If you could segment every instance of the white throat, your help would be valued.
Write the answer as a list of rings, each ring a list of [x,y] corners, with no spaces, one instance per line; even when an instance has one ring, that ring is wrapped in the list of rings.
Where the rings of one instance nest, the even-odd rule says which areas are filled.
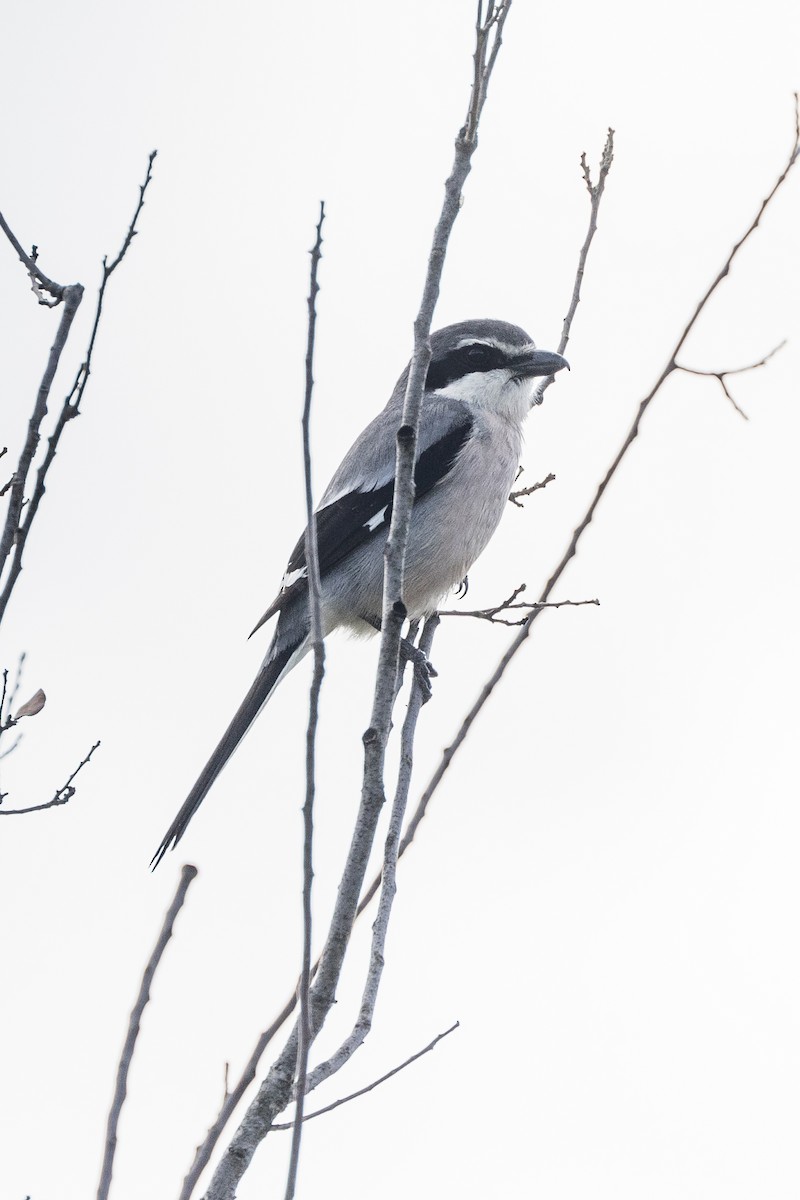
[[[443,388],[437,390],[439,394],[475,407],[483,408],[518,424],[523,422],[537,400],[541,382],[538,378],[515,378],[508,368],[498,368],[492,371],[471,373],[449,383]]]

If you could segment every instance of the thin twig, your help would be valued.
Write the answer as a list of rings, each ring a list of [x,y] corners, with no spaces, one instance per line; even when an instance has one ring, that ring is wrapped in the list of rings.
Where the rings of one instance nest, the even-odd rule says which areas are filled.
[[[516,603],[517,599],[526,589],[527,585],[523,583],[516,588],[507,599],[496,606],[481,610],[440,610],[439,617],[470,617],[505,626],[521,626],[530,612],[543,608],[576,607],[590,605],[599,606],[600,602],[598,598],[583,600],[542,601]],[[514,620],[507,620],[502,617],[502,613],[513,610],[524,611],[527,616]]]
[[[9,570],[0,598],[0,622],[3,617],[13,589],[21,571],[24,549],[45,490],[47,475],[56,455],[61,437],[68,422],[78,415],[81,403],[91,372],[92,360],[108,281],[125,256],[137,232],[136,225],[144,203],[145,194],[152,177],[152,168],[157,152],[153,151],[149,156],[145,179],[139,189],[139,199],[119,252],[110,265],[103,259],[103,275],[98,295],[93,324],[86,356],[64,401],[54,430],[48,441],[47,451],[37,471],[33,493],[27,506],[24,522],[20,520],[24,502],[24,492],[32,461],[40,439],[40,426],[47,412],[47,402],[53,378],[74,316],[83,294],[83,288],[79,283],[63,289],[64,310],[29,426],[28,434],[12,484],[8,510],[0,544],[0,575],[13,548]]]
[[[39,303],[52,308],[63,300],[66,289],[64,285],[60,285],[49,279],[37,265],[37,247],[33,247],[34,253],[30,255],[26,254],[18,240],[8,225],[2,213],[0,213],[0,227],[14,248],[20,260],[25,267],[31,281],[32,289],[37,296]],[[43,298],[37,284],[49,292],[53,298],[53,303]]]
[[[25,536],[22,531],[31,521],[31,508],[29,504],[25,522],[20,522],[25,499],[24,494],[28,475],[41,437],[40,429],[48,410],[47,406],[52,385],[72,324],[83,295],[83,285],[75,284],[63,289],[64,305],[55,339],[51,348],[32,413],[28,423],[28,430],[11,483],[7,512],[0,541],[0,577],[14,548],[9,578],[0,600],[0,617],[1,621],[14,582],[21,569],[21,559]]]
[[[150,999],[150,990],[154,975],[173,932],[175,920],[185,901],[188,888],[197,874],[196,866],[186,864],[182,869],[177,891],[165,916],[160,934],[143,974],[138,996],[130,1015],[128,1030],[119,1062],[114,1093],[108,1118],[104,1154],[96,1200],[107,1200],[111,1184],[117,1141],[117,1132],[121,1111],[127,1095],[127,1079],[139,1032],[143,1013]]]
[[[20,809],[5,809],[0,806],[0,816],[9,815],[22,815],[47,809],[68,803],[76,793],[76,789],[72,784],[79,772],[88,764],[97,748],[102,744],[97,740],[69,777],[64,785],[57,790],[52,799],[44,803]]]
[[[718,371],[704,370],[685,366],[681,364],[675,363],[675,369],[684,373],[702,377],[714,378],[718,381],[724,394],[738,414],[745,420],[750,420],[747,415],[736,402],[726,383],[726,379],[730,376],[747,373],[767,364],[786,344],[785,339],[757,361],[741,367]]]
[[[581,165],[583,177],[590,197],[590,219],[586,237],[580,252],[571,301],[563,323],[558,352],[563,355],[568,345],[572,326],[580,300],[581,290],[588,254],[597,229],[597,218],[606,183],[613,161],[614,139],[614,130],[609,127],[600,161],[597,185],[593,185],[585,151],[581,156]],[[537,403],[541,404],[545,391],[554,382],[555,376],[551,375],[544,382],[538,394]]]
[[[305,397],[302,423],[306,506],[306,561],[308,569],[310,636],[314,659],[313,677],[310,689],[306,752],[306,792],[304,808],[303,891],[303,956],[299,990],[300,1010],[296,1073],[296,1114],[284,1200],[294,1200],[301,1139],[309,1053],[312,1037],[309,1002],[311,966],[313,853],[313,809],[315,790],[315,745],[321,687],[324,675],[324,648],[321,612],[321,593],[316,526],[312,489],[310,440],[310,418],[313,387],[313,363],[316,321],[316,297],[319,290],[317,279],[319,262],[322,254],[322,226],[325,214],[324,200],[321,204],[315,242],[311,254],[310,290],[308,300],[308,326]]]
[[[520,500],[544,488],[556,479],[555,474],[549,473],[544,479],[525,488],[513,491],[509,496],[509,501],[522,509],[524,506]]]
[[[460,1022],[456,1021],[452,1026],[438,1035],[425,1047],[408,1058],[403,1062],[368,1085],[304,1116],[304,1121],[308,1121],[331,1111],[374,1090],[379,1086],[434,1049],[439,1042],[460,1027]],[[272,1126],[273,1130],[287,1130],[293,1128],[294,1122],[276,1123]]]

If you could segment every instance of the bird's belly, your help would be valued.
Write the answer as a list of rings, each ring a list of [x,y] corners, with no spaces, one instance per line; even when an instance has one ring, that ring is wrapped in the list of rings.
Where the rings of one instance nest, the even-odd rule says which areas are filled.
[[[459,584],[489,542],[505,510],[511,482],[502,478],[493,490],[479,489],[466,497],[460,507],[454,508],[437,488],[414,504],[404,576],[403,598],[410,617],[417,618],[433,612],[444,596]],[[330,629],[340,625],[364,634],[363,620],[373,625],[379,624],[382,608],[385,531],[381,531],[356,551],[326,579],[325,625]]]

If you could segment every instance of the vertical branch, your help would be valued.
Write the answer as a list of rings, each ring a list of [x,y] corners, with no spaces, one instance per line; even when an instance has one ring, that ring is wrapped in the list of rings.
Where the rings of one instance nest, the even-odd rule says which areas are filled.
[[[137,999],[130,1016],[129,1026],[118,1067],[116,1085],[107,1123],[105,1148],[96,1200],[107,1200],[111,1184],[114,1160],[117,1143],[117,1132],[121,1111],[127,1095],[127,1079],[140,1028],[143,1012],[150,999],[150,990],[154,975],[173,932],[174,922],[184,903],[189,886],[197,874],[197,869],[191,865],[185,865],[182,870],[176,894],[165,916],[161,932],[145,969]]]
[[[300,1010],[297,1051],[297,1068],[296,1111],[285,1196],[285,1200],[292,1200],[295,1193],[302,1129],[309,1053],[312,1035],[309,1007],[312,926],[311,899],[313,875],[313,809],[315,790],[315,744],[320,693],[324,672],[324,647],[321,614],[321,593],[316,526],[312,492],[310,440],[310,416],[313,385],[313,361],[316,321],[316,298],[319,288],[317,277],[322,245],[322,226],[326,210],[322,200],[314,247],[311,252],[310,290],[308,300],[308,334],[305,366],[306,370],[305,401],[302,421],[307,522],[306,533],[306,560],[308,568],[309,608],[314,665],[310,694],[306,749],[306,794],[303,812],[304,824],[303,885],[303,956],[299,988]]]

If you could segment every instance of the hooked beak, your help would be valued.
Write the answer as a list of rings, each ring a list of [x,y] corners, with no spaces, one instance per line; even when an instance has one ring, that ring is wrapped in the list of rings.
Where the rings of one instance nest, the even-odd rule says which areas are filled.
[[[552,375],[564,368],[569,369],[569,364],[567,360],[557,353],[538,349],[523,352],[514,364],[513,371],[519,377],[536,377]]]

